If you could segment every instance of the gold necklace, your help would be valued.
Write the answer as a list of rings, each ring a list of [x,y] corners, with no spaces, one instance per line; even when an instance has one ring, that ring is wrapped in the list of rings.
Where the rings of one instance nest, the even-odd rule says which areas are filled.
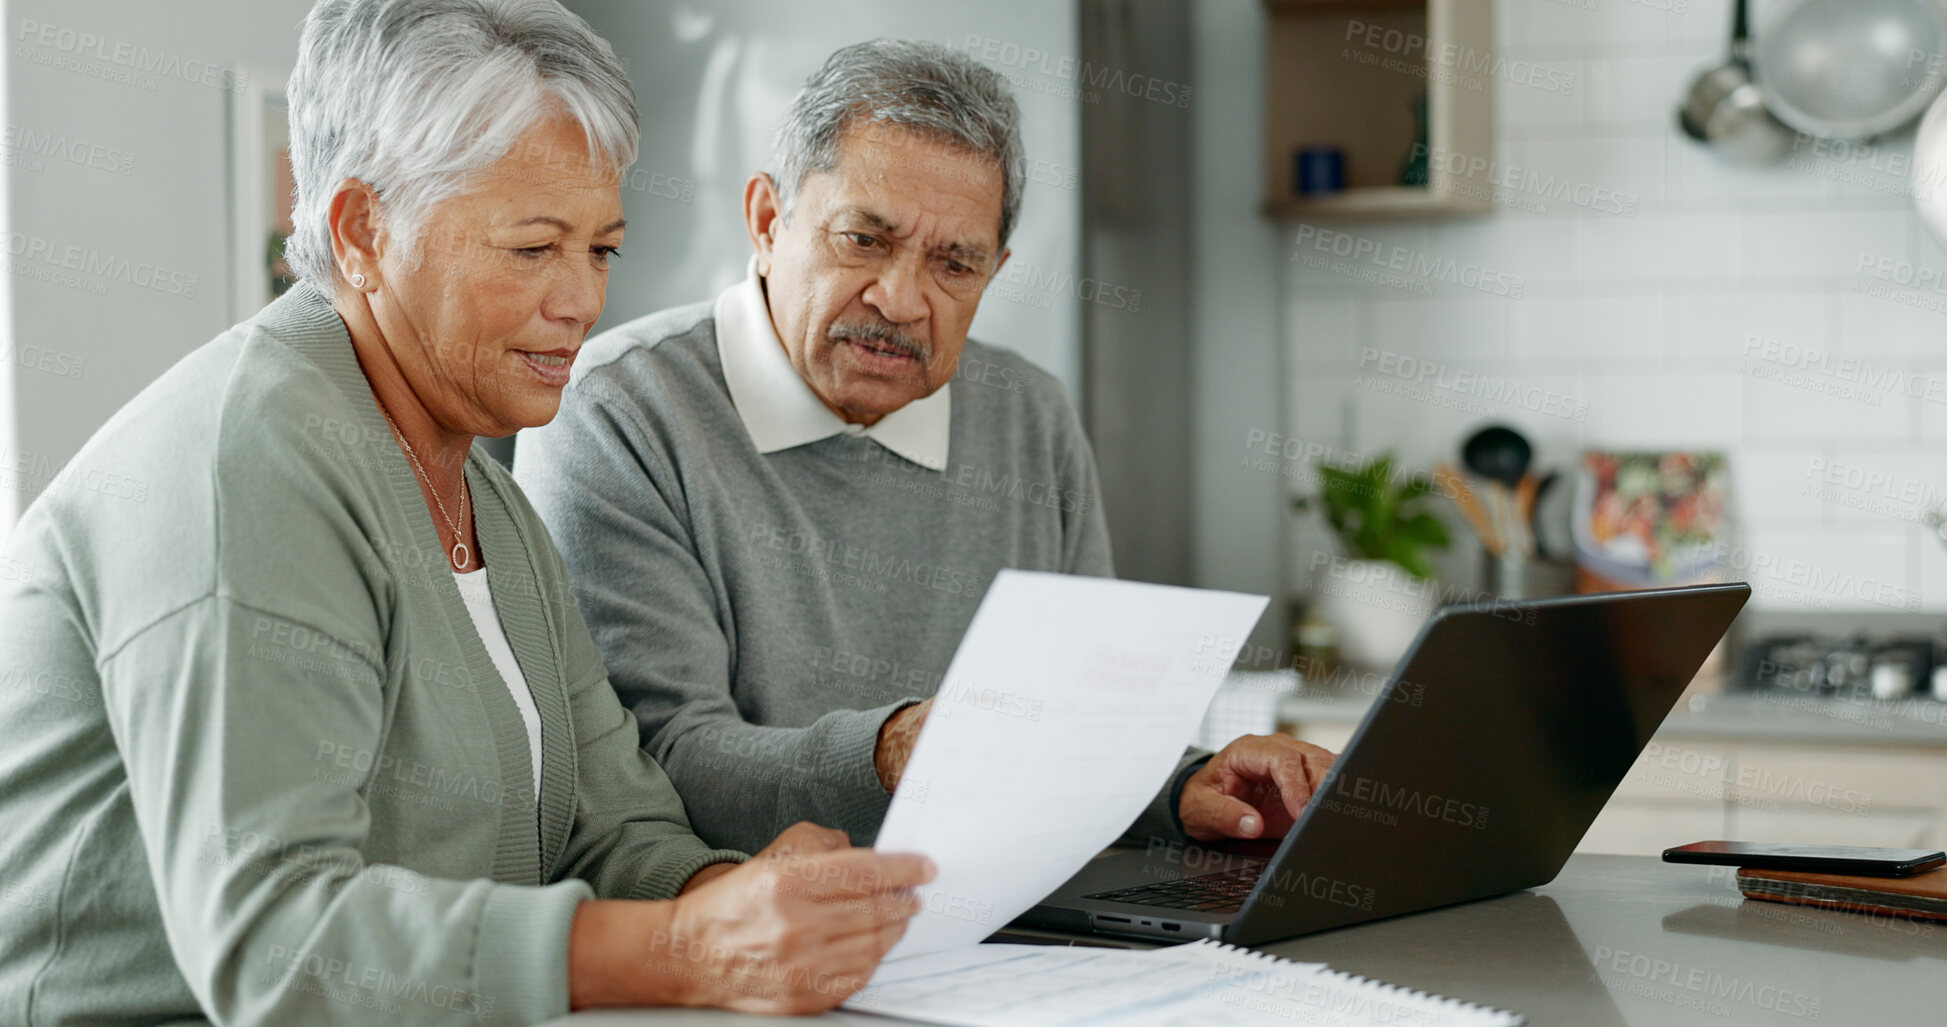
[[[432,496],[442,516],[447,519],[455,540],[454,545],[449,554],[450,560],[455,570],[464,572],[471,562],[470,549],[464,544],[464,533],[460,530],[468,508],[468,492],[463,465],[460,480],[460,503],[461,519],[455,519],[449,515],[429,475],[419,460],[409,442],[381,403],[381,413]]]

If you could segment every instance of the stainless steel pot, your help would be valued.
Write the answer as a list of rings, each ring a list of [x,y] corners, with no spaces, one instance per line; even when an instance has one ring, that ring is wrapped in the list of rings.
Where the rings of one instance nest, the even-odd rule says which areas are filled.
[[[1748,53],[1749,39],[1746,0],[1735,0],[1729,58],[1725,63],[1704,73],[1694,81],[1678,114],[1679,127],[1689,136],[1740,162],[1758,164],[1776,161],[1791,144],[1792,134],[1768,111],[1763,95],[1754,81]]]
[[[1800,0],[1767,25],[1755,48],[1756,80],[1776,118],[1806,135],[1845,140],[1865,140],[1897,131],[1919,116],[1947,82],[1947,60],[1943,60],[1943,46],[1947,44],[1947,14],[1938,0]]]

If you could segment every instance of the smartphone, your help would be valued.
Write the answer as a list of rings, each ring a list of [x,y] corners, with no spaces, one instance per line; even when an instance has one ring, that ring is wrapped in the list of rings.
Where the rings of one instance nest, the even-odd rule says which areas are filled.
[[[1901,877],[1947,865],[1947,852],[1936,850],[1722,841],[1702,841],[1693,844],[1667,849],[1661,854],[1664,861],[1673,863],[1727,865],[1747,868],[1870,876]]]

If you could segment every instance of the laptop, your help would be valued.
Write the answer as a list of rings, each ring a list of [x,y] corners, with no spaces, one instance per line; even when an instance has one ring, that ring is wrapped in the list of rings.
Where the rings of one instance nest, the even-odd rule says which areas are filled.
[[[1255,944],[1514,892],[1552,881],[1751,593],[1746,583],[1447,606],[1430,616],[1308,805],[1282,841],[1204,845],[1167,843],[1098,858],[1014,924],[1058,931],[1179,941],[1213,938],[1236,944]]]

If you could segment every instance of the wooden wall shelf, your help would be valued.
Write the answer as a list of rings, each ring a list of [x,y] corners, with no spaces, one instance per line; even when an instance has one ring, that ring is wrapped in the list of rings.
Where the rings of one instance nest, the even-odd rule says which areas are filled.
[[[1495,71],[1501,64],[1493,50],[1491,5],[1480,0],[1264,0],[1266,53],[1264,154],[1265,215],[1280,219],[1424,217],[1483,213],[1493,208],[1493,191],[1487,166],[1494,158],[1492,115]],[[1294,158],[1299,148],[1336,147],[1344,153],[1345,190],[1334,194],[1299,195]],[[1426,92],[1430,182],[1425,186],[1403,186],[1399,180],[1417,141],[1416,101]]]

